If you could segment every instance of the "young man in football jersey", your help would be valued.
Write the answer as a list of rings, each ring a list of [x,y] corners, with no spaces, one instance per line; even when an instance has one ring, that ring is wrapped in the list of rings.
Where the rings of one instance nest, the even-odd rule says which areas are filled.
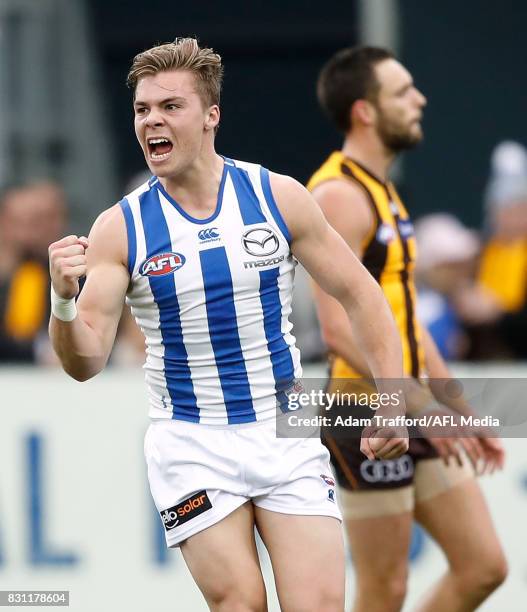
[[[506,564],[485,502],[467,457],[478,469],[491,471],[502,466],[504,457],[501,443],[483,430],[473,430],[468,437],[452,437],[452,429],[435,438],[413,432],[408,453],[396,460],[372,461],[361,454],[357,437],[349,436],[335,437],[330,430],[324,434],[341,487],[341,505],[346,523],[356,577],[355,612],[394,612],[400,610],[405,599],[411,529],[414,518],[435,538],[447,557],[449,569],[425,596],[418,610],[460,612],[474,610],[506,577]],[[455,413],[471,414],[462,398],[447,392],[451,375],[427,330],[419,324],[416,314],[416,293],[413,281],[415,242],[410,218],[389,176],[389,169],[399,153],[416,145],[422,138],[421,118],[427,100],[415,85],[409,71],[384,48],[366,47],[340,50],[322,69],[318,83],[318,96],[322,107],[345,137],[342,149],[333,153],[312,177],[308,185],[327,219],[365,265],[384,292],[392,309],[402,342],[406,388],[416,397],[415,406],[428,401],[428,390],[419,384],[419,379],[427,374],[432,394]],[[356,336],[339,302],[320,287],[315,290],[317,307],[324,337],[332,356],[330,385],[347,393],[373,374],[364,356],[362,339]],[[350,408],[359,416],[365,410],[358,406]]]
[[[180,546],[186,563],[212,611],[265,611],[266,597],[254,539],[255,524],[271,556],[281,610],[342,611],[344,603],[344,562],[340,512],[336,503],[327,451],[318,438],[276,436],[276,406],[302,373],[289,319],[295,255],[323,288],[340,301],[361,344],[371,372],[380,380],[402,376],[401,343],[388,306],[377,284],[326,220],[309,193],[298,182],[255,165],[222,157],[215,152],[214,139],[220,118],[221,58],[209,48],[200,48],[195,39],[178,39],[173,43],[157,46],[135,57],[127,80],[134,93],[135,132],[154,177],[97,218],[88,238],[68,236],[50,246],[52,288],[51,340],[66,372],[81,382],[98,374],[108,361],[125,297],[146,338],[146,377],[152,421],[145,438],[145,452],[151,491],[165,529],[167,546]],[[361,449],[369,457],[395,458],[407,451],[407,431],[403,428],[371,428],[363,437]],[[88,276],[76,305],[80,276]],[[387,406],[387,414],[399,414],[404,406]]]

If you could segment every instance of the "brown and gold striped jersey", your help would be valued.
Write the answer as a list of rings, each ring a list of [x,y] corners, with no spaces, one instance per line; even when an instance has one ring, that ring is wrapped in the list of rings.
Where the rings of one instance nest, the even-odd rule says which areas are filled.
[[[323,182],[336,179],[353,181],[363,189],[370,204],[374,220],[373,228],[362,244],[362,262],[380,285],[391,307],[402,341],[405,374],[417,378],[423,374],[424,366],[424,354],[419,326],[416,317],[416,293],[413,276],[416,253],[416,246],[412,223],[406,210],[392,182],[383,182],[358,163],[344,156],[341,151],[335,151],[312,176],[307,186],[311,192]],[[353,378],[361,375],[342,359],[338,357],[333,360],[331,376],[335,378]],[[353,202],[350,201],[349,207],[343,214],[353,215]]]

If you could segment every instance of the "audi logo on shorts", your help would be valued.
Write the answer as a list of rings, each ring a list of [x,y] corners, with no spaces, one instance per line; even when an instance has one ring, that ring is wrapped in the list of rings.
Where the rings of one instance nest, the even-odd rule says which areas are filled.
[[[265,257],[273,254],[279,249],[279,241],[277,236],[271,229],[265,228],[255,228],[245,232],[242,237],[242,244],[245,251],[249,254],[258,257]]]
[[[213,227],[214,228],[207,228],[202,230],[198,232],[198,238],[202,241],[207,241],[219,239],[220,236],[217,228]]]
[[[366,460],[361,463],[360,469],[361,475],[365,481],[370,483],[385,482],[396,482],[410,478],[414,472],[414,465],[410,456],[406,454],[394,460]]]

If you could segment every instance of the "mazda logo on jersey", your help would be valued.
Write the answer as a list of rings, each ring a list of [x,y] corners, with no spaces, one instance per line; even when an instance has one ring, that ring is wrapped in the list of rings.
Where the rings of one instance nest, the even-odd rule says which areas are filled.
[[[172,273],[181,268],[185,263],[186,260],[183,254],[172,252],[166,252],[151,256],[151,257],[144,261],[140,268],[140,274],[143,276],[160,276]]]
[[[278,238],[274,232],[267,228],[256,228],[247,231],[243,234],[242,243],[244,250],[249,254],[258,257],[265,257],[273,254],[279,249],[279,242]]]

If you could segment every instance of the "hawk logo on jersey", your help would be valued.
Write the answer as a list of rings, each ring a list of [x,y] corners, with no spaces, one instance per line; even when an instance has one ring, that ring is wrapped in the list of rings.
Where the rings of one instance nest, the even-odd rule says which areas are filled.
[[[140,274],[143,276],[160,276],[172,273],[181,268],[185,263],[186,260],[183,254],[172,252],[167,252],[154,255],[144,261],[140,268]]]
[[[376,237],[377,241],[383,244],[389,244],[395,237],[395,230],[391,225],[387,224],[381,224],[377,230]]]
[[[258,257],[265,257],[273,254],[279,249],[279,241],[277,236],[271,229],[265,228],[255,228],[245,232],[242,237],[242,244],[245,251],[249,254]]]
[[[399,210],[397,205],[394,201],[390,201],[389,205],[390,207],[391,212],[395,215],[397,215],[399,214]]]
[[[184,500],[175,506],[160,512],[160,516],[166,531],[170,531],[179,525],[181,525],[213,507],[205,490],[203,490]]]

